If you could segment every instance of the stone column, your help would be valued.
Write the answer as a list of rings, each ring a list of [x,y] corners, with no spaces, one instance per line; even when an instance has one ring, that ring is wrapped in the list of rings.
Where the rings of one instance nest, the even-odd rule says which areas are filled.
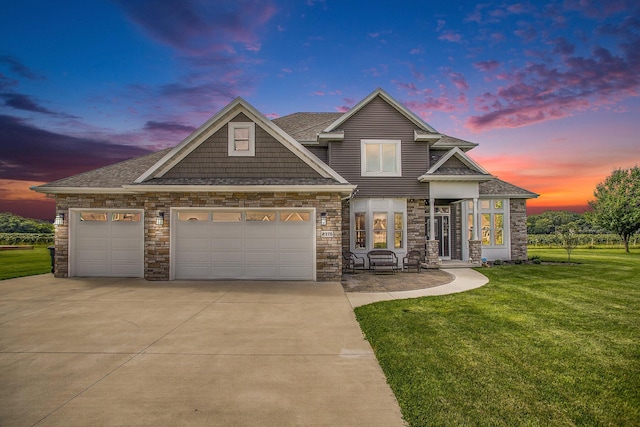
[[[469,240],[469,262],[475,265],[481,265],[482,261],[481,262],[482,256],[482,248],[480,240]]]
[[[439,251],[439,240],[427,240],[426,243],[426,260],[427,268],[440,268]]]
[[[64,224],[55,226],[54,245],[55,250],[54,261],[54,277],[59,278],[64,278],[68,277],[69,243],[69,222],[71,221],[69,209],[56,209],[56,214],[65,214]]]

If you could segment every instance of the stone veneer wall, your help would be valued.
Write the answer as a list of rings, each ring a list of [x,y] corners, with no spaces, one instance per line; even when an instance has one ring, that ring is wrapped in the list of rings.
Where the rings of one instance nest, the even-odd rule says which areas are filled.
[[[144,275],[147,280],[170,280],[170,207],[192,207],[287,208],[316,207],[316,276],[318,281],[340,281],[342,266],[342,212],[341,195],[337,193],[312,193],[308,192],[276,193],[168,193],[86,195],[56,195],[56,213],[65,213],[66,225],[56,226],[55,245],[56,249],[55,264],[55,277],[68,277],[69,246],[68,229],[70,208],[103,209],[144,209],[145,246]],[[158,226],[155,221],[158,212],[164,212],[164,225]],[[320,212],[327,212],[327,226],[320,226]],[[334,238],[321,238],[321,231],[333,231]]]
[[[510,199],[510,221],[511,255],[511,260],[526,260],[528,256],[527,251],[527,236],[526,213],[526,199]]]
[[[425,251],[426,237],[426,208],[424,199],[409,199],[407,202],[407,229],[406,231],[407,251],[414,250],[419,250],[423,254],[423,258],[426,257]]]
[[[348,199],[342,202],[342,251],[351,251],[350,247],[350,229],[351,231],[350,222],[350,200]]]

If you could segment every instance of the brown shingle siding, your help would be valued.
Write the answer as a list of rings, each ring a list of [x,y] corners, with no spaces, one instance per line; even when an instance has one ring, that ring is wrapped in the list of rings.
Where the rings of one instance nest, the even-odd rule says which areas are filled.
[[[255,140],[255,157],[236,157],[228,155],[228,125],[224,126],[216,132],[165,174],[162,178],[297,178],[319,178],[320,175],[258,125],[256,125]],[[240,114],[233,120],[238,121],[245,121],[249,119]]]

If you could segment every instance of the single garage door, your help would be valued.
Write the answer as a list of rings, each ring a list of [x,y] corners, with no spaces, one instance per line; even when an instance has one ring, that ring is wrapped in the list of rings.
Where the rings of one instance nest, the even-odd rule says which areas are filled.
[[[282,210],[175,210],[172,215],[173,231],[173,251],[172,258],[175,279],[248,279],[271,280],[315,280],[315,226],[313,210]]]
[[[143,277],[144,271],[144,227],[142,211],[102,210],[71,211],[70,250],[70,275],[75,276],[118,277]]]

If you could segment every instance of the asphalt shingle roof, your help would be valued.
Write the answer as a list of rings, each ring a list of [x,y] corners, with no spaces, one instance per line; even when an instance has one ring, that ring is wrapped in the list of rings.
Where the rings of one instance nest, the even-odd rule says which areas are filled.
[[[141,175],[169,152],[173,148],[169,148],[143,156],[131,159],[62,179],[39,186],[43,188],[68,187],[76,187],[117,188],[127,184],[131,184]]]
[[[489,181],[479,183],[479,191],[480,195],[512,196],[520,196],[524,198],[531,198],[539,196],[534,193],[501,180],[496,178]]]
[[[299,112],[271,120],[284,131],[296,140],[300,142],[317,142],[317,135],[323,131],[327,127],[343,115],[343,113],[325,112]]]

